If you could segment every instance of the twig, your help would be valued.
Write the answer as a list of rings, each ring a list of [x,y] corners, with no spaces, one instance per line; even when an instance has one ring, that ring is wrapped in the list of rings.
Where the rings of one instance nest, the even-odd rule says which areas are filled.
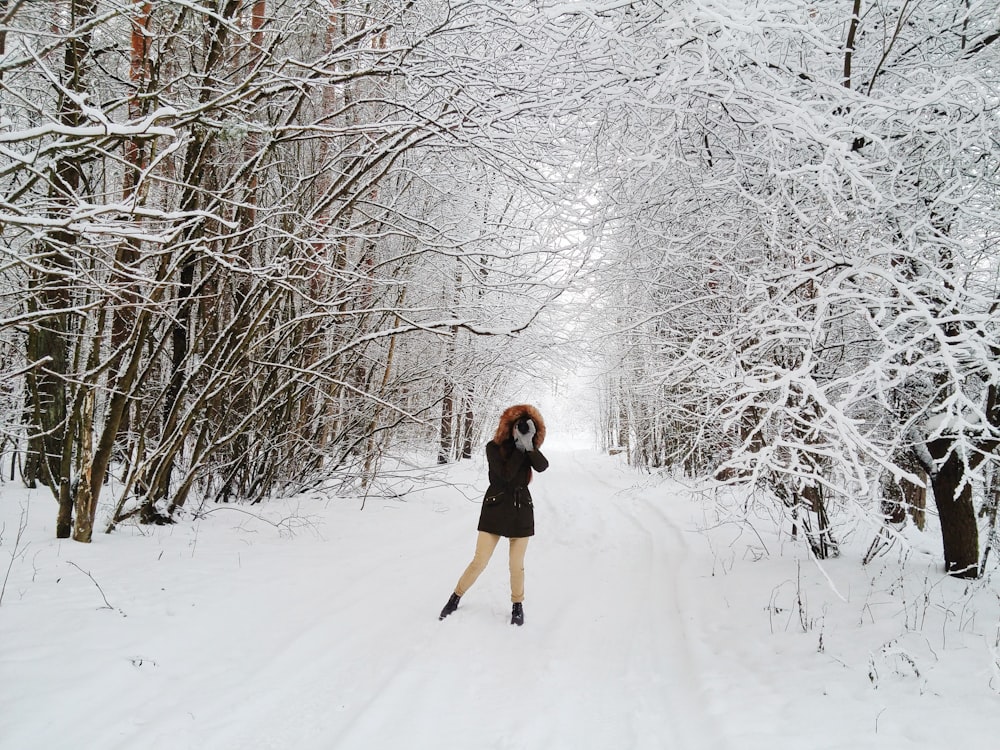
[[[94,578],[89,571],[84,570],[75,563],[71,561],[66,561],[71,565],[87,575],[97,588],[101,595],[107,608],[110,609],[115,609],[109,602],[103,591],[103,590]]]
[[[0,589],[0,605],[2,605],[3,598],[5,593],[10,574],[15,560],[19,553],[18,552],[24,532],[27,526],[27,504],[23,505],[17,533],[14,541],[14,545],[7,568],[2,586]],[[0,537],[2,537],[2,531],[7,528],[5,523],[3,530],[0,530]]]
[[[315,528],[315,525],[313,521],[294,514],[286,516],[278,521],[273,521],[262,516],[243,509],[238,507],[230,506],[220,506],[217,507],[199,511],[196,517],[201,518],[222,510],[235,511],[247,515],[256,520],[260,521],[273,527],[280,532],[284,531],[291,536],[294,536],[296,528],[305,527]]]

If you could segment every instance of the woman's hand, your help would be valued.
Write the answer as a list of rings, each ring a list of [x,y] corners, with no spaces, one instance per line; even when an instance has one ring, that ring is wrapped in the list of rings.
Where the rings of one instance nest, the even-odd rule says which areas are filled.
[[[536,429],[532,419],[521,419],[515,425],[512,432],[512,436],[516,447],[523,452],[529,452],[533,450],[533,439]]]

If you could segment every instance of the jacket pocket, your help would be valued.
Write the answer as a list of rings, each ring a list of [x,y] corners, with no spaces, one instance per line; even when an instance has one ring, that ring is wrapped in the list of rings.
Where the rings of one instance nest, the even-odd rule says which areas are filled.
[[[498,505],[504,498],[504,493],[494,495],[488,495],[484,497],[483,503],[488,506]]]

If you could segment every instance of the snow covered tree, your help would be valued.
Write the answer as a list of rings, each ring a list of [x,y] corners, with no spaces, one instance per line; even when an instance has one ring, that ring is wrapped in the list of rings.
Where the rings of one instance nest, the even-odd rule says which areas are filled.
[[[573,264],[555,270],[557,254],[540,247],[542,216],[563,197],[530,161],[545,148],[530,137],[504,142],[514,120],[538,105],[532,56],[521,50],[526,32],[506,14],[530,11],[487,4],[310,2],[290,0],[137,3],[112,0],[66,0],[44,6],[16,3],[5,16],[0,96],[4,117],[0,169],[5,290],[26,289],[23,308],[8,306],[0,323],[5,342],[25,342],[25,365],[5,368],[26,385],[30,454],[28,481],[44,480],[60,500],[60,535],[67,534],[74,502],[78,539],[89,540],[97,501],[112,466],[122,486],[111,520],[167,521],[196,493],[203,498],[256,500],[336,474],[362,482],[375,470],[386,433],[402,423],[430,438],[441,401],[442,351],[450,349],[464,451],[474,432],[475,404],[495,388],[500,356],[558,293]],[[546,118],[538,115],[516,127],[539,128]],[[442,298],[442,279],[455,287]]]
[[[861,513],[878,512],[881,486],[902,486],[895,499],[919,496],[913,489],[930,484],[941,521],[946,567],[954,576],[978,575],[978,543],[974,499],[983,463],[996,461],[996,219],[998,164],[995,157],[998,59],[995,18],[987,4],[853,3],[851,10],[813,3],[731,3],[723,8],[679,1],[671,13],[650,11],[645,33],[659,36],[665,62],[635,70],[608,129],[609,146],[625,154],[624,164],[607,179],[618,214],[613,267],[626,300],[638,302],[626,342],[645,370],[631,386],[631,457],[650,466],[660,462],[725,479],[763,483],[795,514],[812,513],[816,521],[806,534],[818,555],[836,550],[828,528],[830,505]],[[647,42],[628,36],[625,10],[615,37],[621,47],[645,50]]]

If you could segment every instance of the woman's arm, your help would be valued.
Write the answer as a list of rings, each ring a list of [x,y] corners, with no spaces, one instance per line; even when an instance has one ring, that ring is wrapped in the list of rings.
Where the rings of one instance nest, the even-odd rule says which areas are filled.
[[[531,467],[538,472],[543,472],[548,468],[549,463],[545,456],[537,448],[524,454],[529,459]]]

